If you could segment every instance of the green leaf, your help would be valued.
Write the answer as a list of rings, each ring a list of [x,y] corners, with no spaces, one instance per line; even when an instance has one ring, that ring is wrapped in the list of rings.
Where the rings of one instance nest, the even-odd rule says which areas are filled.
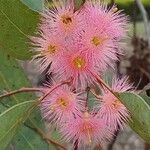
[[[29,113],[29,107],[30,109],[34,102],[35,101],[25,101],[27,102],[23,102],[13,106],[2,113],[0,115],[0,149],[4,149],[6,148],[8,144],[14,136],[18,131],[27,117],[28,117]]]
[[[83,4],[83,0],[76,0],[74,1],[75,3],[75,9],[78,10],[81,6]]]
[[[0,94],[4,93],[4,91],[9,91],[16,90],[23,87],[27,87],[31,86],[30,83],[25,75],[23,70],[14,58],[13,58],[9,55],[4,53],[4,52],[0,50]],[[35,99],[35,96],[33,94],[29,93],[21,93],[23,94],[18,94],[14,96],[14,95],[8,98],[7,98],[1,100],[6,104],[11,106],[17,103],[29,100],[31,100]]]
[[[147,94],[146,91],[143,91],[143,92],[139,94],[145,101],[150,107],[150,98]]]
[[[33,125],[32,125],[30,120],[32,120],[36,126],[37,127],[43,130],[44,132],[44,127],[41,116],[40,115],[39,109],[37,108],[38,109],[34,109],[34,110],[30,115],[29,119],[25,122],[18,134],[16,135],[11,144],[15,147],[15,150],[19,150],[21,149],[28,150],[32,149],[30,150],[41,150],[43,146],[43,149],[46,150],[48,149],[48,145],[37,132],[36,132],[31,128],[34,128]]]
[[[33,35],[36,30],[37,24],[39,20],[39,14],[36,12],[31,10],[19,0],[0,0],[0,45],[0,51],[3,51],[12,56],[18,59],[24,60],[27,59],[31,58],[32,54],[32,53],[30,50],[30,41],[29,36]]]
[[[113,71],[114,70],[107,70],[103,75],[102,77],[107,84],[111,86],[112,85],[113,77],[114,75],[112,74],[114,74]]]
[[[6,54],[2,51],[0,51],[0,93],[2,94],[4,90],[9,91],[15,90],[20,88],[23,87],[27,87],[31,86],[30,83],[24,73],[23,70],[14,58],[13,59],[10,55]],[[7,98],[3,99],[0,100],[0,113],[2,113],[9,107],[15,104],[26,101],[34,99],[36,99],[35,95],[30,93],[20,93],[22,94],[17,94]],[[38,112],[36,111],[30,116],[35,123],[36,121],[36,125],[37,123],[39,127],[43,127],[43,123],[41,120],[40,114],[39,110]],[[26,135],[23,131],[23,134],[21,129],[18,136],[16,134],[16,137],[21,136],[21,138],[25,137],[29,134],[27,131]],[[31,137],[33,141],[37,139],[37,134],[32,134],[32,138],[30,135],[30,139]],[[42,145],[43,141],[42,139],[37,142]],[[17,139],[18,138],[16,138],[12,141],[16,143]],[[23,144],[26,143],[25,145],[29,145],[28,144],[25,140]],[[45,146],[47,146],[47,143],[45,143]],[[0,127],[0,131],[1,133],[1,129]],[[32,141],[29,142],[32,143]],[[14,137],[9,137],[12,138]],[[22,144],[21,142],[20,145]],[[33,144],[34,146],[34,143]]]
[[[121,101],[126,107],[129,111],[131,116],[131,121],[129,123],[130,127],[140,136],[146,141],[150,141],[150,108],[148,104],[139,96],[135,94],[131,93],[120,93],[119,96],[121,100]]]
[[[15,139],[12,143],[12,144],[15,148],[15,150],[43,150],[41,149],[46,150],[48,149],[48,146],[46,142],[42,139],[40,135],[33,130],[26,126],[22,126],[22,127],[19,132],[19,133],[15,138]]]
[[[35,11],[42,12],[44,5],[44,0],[20,0],[31,9]]]

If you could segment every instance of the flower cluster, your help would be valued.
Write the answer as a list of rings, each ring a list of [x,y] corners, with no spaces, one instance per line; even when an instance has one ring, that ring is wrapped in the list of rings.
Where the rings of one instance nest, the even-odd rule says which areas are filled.
[[[46,70],[53,75],[53,80],[55,81],[52,86],[43,88],[45,93],[54,87],[56,87],[41,103],[41,111],[44,119],[52,126],[56,126],[57,130],[59,130],[64,140],[68,142],[72,142],[74,144],[83,145],[98,144],[105,140],[109,140],[112,138],[113,134],[118,128],[122,128],[129,118],[129,113],[125,106],[120,102],[117,96],[115,96],[114,92],[118,92],[131,91],[133,87],[128,82],[126,77],[119,79],[113,79],[112,85],[109,87],[103,83],[97,83],[98,79],[102,80],[102,76],[109,67],[114,68],[115,62],[119,60],[119,56],[123,54],[121,45],[123,40],[126,36],[127,28],[127,17],[122,12],[117,10],[116,6],[109,7],[98,0],[87,0],[80,9],[76,10],[75,11],[74,0],[53,0],[53,6],[50,8],[46,8],[41,14],[41,22],[39,25],[39,32],[38,36],[32,38],[34,49],[37,53],[34,57],[38,64],[41,72]],[[95,89],[99,87],[102,91],[96,97],[97,104],[90,109],[88,108],[90,99],[88,98],[87,93],[90,93],[91,89]],[[57,86],[57,84],[65,82],[64,81],[71,79],[70,83],[66,85]]]

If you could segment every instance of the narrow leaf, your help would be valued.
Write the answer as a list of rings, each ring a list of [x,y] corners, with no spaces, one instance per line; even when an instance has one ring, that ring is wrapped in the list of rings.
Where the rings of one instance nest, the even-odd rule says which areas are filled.
[[[144,101],[144,99],[137,95],[132,93],[120,93],[119,96],[121,100],[122,103],[126,106],[130,113],[131,117],[131,121],[129,123],[130,127],[140,136],[146,141],[150,141],[150,108],[148,104]]]
[[[0,0],[0,45],[0,51],[8,52],[6,53],[18,59],[23,59],[23,60],[31,58],[32,54],[30,50],[30,46],[29,43],[30,41],[29,36],[33,35],[33,34],[36,30],[37,22],[38,24],[39,17],[38,13],[31,10],[19,0]]]
[[[25,101],[27,102],[23,102],[13,106],[2,113],[0,115],[0,149],[5,149],[10,141],[11,141],[12,137],[14,137],[14,136],[18,131],[29,114],[28,115],[29,111],[29,107],[30,109],[34,102],[35,101]]]

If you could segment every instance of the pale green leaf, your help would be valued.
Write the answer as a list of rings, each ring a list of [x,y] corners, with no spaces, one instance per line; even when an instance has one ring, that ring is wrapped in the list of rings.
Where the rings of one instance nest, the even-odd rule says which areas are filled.
[[[44,5],[44,0],[20,0],[31,9],[35,11],[42,12]]]
[[[13,106],[2,113],[0,115],[0,149],[2,149],[2,150],[6,148],[9,143],[14,136],[19,130],[23,123],[27,118],[29,114],[30,111],[29,110],[33,104],[35,102],[33,101],[25,101],[27,102],[23,102]]]
[[[120,93],[119,96],[121,101],[126,107],[129,111],[131,116],[131,121],[129,123],[130,127],[140,136],[146,141],[150,141],[150,106],[146,103],[143,98],[135,94],[131,93]]]

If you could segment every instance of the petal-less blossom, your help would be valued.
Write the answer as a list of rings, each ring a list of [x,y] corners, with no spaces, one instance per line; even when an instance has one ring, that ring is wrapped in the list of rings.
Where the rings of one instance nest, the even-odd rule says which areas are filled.
[[[82,6],[84,13],[83,11],[85,21],[87,22],[87,25],[92,25],[96,27],[100,30],[105,32],[106,35],[111,38],[116,38],[114,39],[119,40],[127,36],[127,32],[128,30],[127,25],[128,19],[126,15],[119,10],[117,8],[115,5],[109,8],[108,5],[103,2],[100,1],[102,0],[95,0],[97,1],[91,0],[87,0],[83,8]]]
[[[91,113],[91,114],[87,112],[84,112],[82,115],[74,117],[75,118],[70,118],[67,122],[63,123],[60,129],[61,134],[62,132],[63,138],[64,140],[69,142],[72,141],[73,141],[74,144],[77,140],[78,142],[78,146],[84,145],[99,144],[103,141],[106,140],[110,140],[112,137],[112,133],[105,124],[102,119],[98,118],[97,117],[97,116]]]
[[[80,41],[82,45],[84,45],[88,51],[92,56],[92,61],[96,63],[96,66],[99,71],[103,72],[109,66],[113,67],[114,66],[114,62],[118,60],[118,56],[123,53],[120,46],[120,40],[124,38],[126,35],[127,21],[127,17],[118,11],[116,11],[116,7],[109,8],[99,0],[95,1],[91,0],[87,0],[83,7],[81,11],[83,15],[83,18],[85,22],[85,26],[84,27],[83,32],[80,32],[79,36],[81,39]]]
[[[55,64],[60,57],[64,57],[62,56],[65,51],[65,43],[63,39],[59,36],[58,35],[54,35],[49,31],[47,29],[47,32],[42,32],[44,31],[39,32],[40,34],[40,36],[38,37],[33,37],[31,38],[32,42],[33,47],[34,45],[34,49],[36,53],[36,54],[33,58],[34,61],[35,59],[39,66],[39,71],[42,72],[46,70],[50,65],[55,65]],[[48,70],[48,72],[51,72],[51,70]]]
[[[122,129],[127,122],[130,117],[129,113],[126,107],[122,104],[118,98],[114,96],[111,92],[107,90],[103,90],[101,98],[100,111],[99,109],[98,115],[105,120],[105,123],[113,130],[117,130],[118,128],[118,127]],[[132,84],[129,84],[128,79],[127,77],[123,77],[122,79],[115,79],[112,81],[112,85],[111,87],[114,92],[125,92],[127,91],[132,93],[134,88]]]
[[[73,78],[72,86],[79,89],[84,89],[94,83],[95,80],[90,72],[99,73],[94,71],[94,65],[92,61],[91,62],[91,58],[85,51],[85,53],[80,50],[80,47],[76,47],[72,46],[67,50],[69,51],[64,54],[64,57],[60,57],[62,58],[58,61],[58,64],[53,67],[55,68],[52,68],[53,73],[57,75],[56,76],[55,78],[58,80],[65,80],[69,78]]]
[[[101,73],[105,71],[108,67],[109,66],[114,67],[114,62],[117,61],[118,61],[118,56],[122,53],[117,50],[117,46],[116,42],[115,42],[110,38],[109,37],[105,32],[100,30],[101,29],[94,26],[90,25],[92,26],[86,27],[86,28],[85,32],[82,35],[82,40],[80,40],[82,46],[83,44],[84,49],[86,49],[87,55],[88,53],[91,57],[91,60],[94,64],[96,70],[100,71]],[[91,29],[92,27],[92,31]]]
[[[46,8],[43,13],[40,14],[44,17],[40,20],[42,20],[43,24],[42,28],[46,28],[53,32],[57,33],[55,34],[60,34],[62,36],[67,36],[71,34],[76,32],[78,30],[78,26],[82,25],[83,23],[81,16],[79,12],[74,10],[74,0],[53,0],[52,3],[52,9]]]
[[[60,122],[64,122],[68,119],[73,117],[74,116],[79,115],[81,110],[83,109],[83,105],[84,103],[81,99],[80,101],[80,97],[77,93],[73,93],[70,89],[70,88],[66,86],[62,86],[56,89],[44,99],[41,103],[41,111],[44,119],[50,123],[55,123],[53,124],[58,125],[62,123]],[[45,92],[50,89],[45,88],[47,89],[44,90]]]

